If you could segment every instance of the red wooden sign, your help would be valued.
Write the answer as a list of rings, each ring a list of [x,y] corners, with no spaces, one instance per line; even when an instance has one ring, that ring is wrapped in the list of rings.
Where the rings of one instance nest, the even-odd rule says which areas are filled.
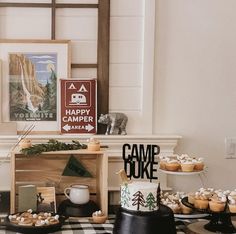
[[[79,80],[67,79],[65,80],[61,80],[61,132],[64,133],[70,133],[68,134],[75,133],[88,133],[92,134],[96,133],[97,129],[97,124],[96,101],[96,79],[90,80]]]

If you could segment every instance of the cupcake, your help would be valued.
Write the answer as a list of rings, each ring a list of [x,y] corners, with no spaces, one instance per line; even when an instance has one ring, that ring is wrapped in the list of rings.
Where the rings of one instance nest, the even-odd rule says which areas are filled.
[[[32,146],[31,140],[29,139],[21,139],[21,142],[20,140],[19,145],[20,149],[23,149],[28,148]]]
[[[159,162],[160,167],[159,165],[160,169],[165,170],[166,168],[165,169],[166,161],[168,161],[168,158],[166,157],[161,156],[159,157],[160,159],[160,164]]]
[[[166,161],[165,165],[165,169],[169,171],[178,171],[178,170],[180,166],[179,162],[177,161],[179,160],[173,159],[168,159],[170,160]]]
[[[204,168],[204,159],[202,158],[197,158],[199,159],[195,159],[194,161],[195,167],[194,165],[194,170],[198,171],[202,171]]]
[[[177,158],[179,161],[185,161],[191,159],[189,156],[190,155],[184,154],[180,155],[178,155]]]
[[[229,195],[230,196],[231,191],[229,190],[224,190],[223,193],[224,197],[225,195],[227,199]]]
[[[225,195],[221,194],[216,194],[210,199],[209,204],[210,210],[214,212],[223,212],[225,209],[227,199]]]
[[[204,210],[208,208],[209,203],[208,199],[199,198],[195,198],[194,205],[195,208],[199,209],[203,209]]]
[[[21,218],[18,224],[18,225],[25,226],[33,226],[33,223],[31,219],[22,217]]]
[[[99,151],[100,149],[100,142],[97,140],[93,138],[90,138],[87,149],[90,151]]]
[[[96,223],[105,223],[107,219],[107,216],[104,215],[100,209],[99,211],[97,211],[92,214],[93,221]]]
[[[193,193],[189,193],[188,196],[188,202],[193,205],[195,201],[195,194]]]
[[[187,161],[183,160],[185,161],[181,161],[180,167],[181,165],[181,170],[184,172],[193,172],[195,164],[194,166],[194,164],[192,160],[185,160]]]
[[[173,202],[170,201],[163,204],[167,206],[174,212],[172,213],[176,214],[181,213],[181,209],[178,203],[176,203],[172,201]]]
[[[211,193],[205,190],[204,191],[198,192],[195,193],[194,202],[194,207],[198,209],[207,209],[209,204],[209,198],[211,197]]]
[[[229,211],[232,213],[236,213],[236,199],[231,196],[228,196],[228,203]]]
[[[181,202],[180,203],[180,207],[183,214],[191,214],[193,210],[190,208],[186,206]]]
[[[18,217],[20,216],[16,214],[12,215],[9,215],[8,218],[11,223],[18,224],[21,218],[22,217]]]
[[[230,196],[236,200],[236,190],[234,190],[230,192],[229,195]]]

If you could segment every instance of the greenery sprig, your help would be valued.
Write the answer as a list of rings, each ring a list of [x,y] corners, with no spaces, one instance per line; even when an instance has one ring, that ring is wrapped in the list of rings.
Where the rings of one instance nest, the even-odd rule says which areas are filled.
[[[88,145],[82,144],[77,141],[72,140],[72,143],[66,144],[68,143],[60,142],[54,139],[51,139],[47,142],[49,143],[41,144],[35,144],[28,148],[21,149],[21,153],[25,154],[26,155],[37,155],[43,152],[57,151],[70,150],[86,149]]]

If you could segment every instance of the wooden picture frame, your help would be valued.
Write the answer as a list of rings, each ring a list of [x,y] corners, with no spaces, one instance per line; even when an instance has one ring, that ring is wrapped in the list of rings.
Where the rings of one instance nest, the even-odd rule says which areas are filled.
[[[12,122],[8,122],[2,123],[2,96],[1,92],[2,86],[2,62],[0,58],[0,134],[3,135],[1,134],[8,135],[13,135],[17,134],[17,132],[16,123]]]
[[[2,111],[2,122],[17,122],[17,132],[22,133],[28,126],[35,125],[32,133],[39,134],[59,134],[60,130],[60,102],[59,79],[70,77],[70,71],[71,67],[70,58],[70,40],[0,40],[0,58],[2,61],[2,88]]]
[[[37,212],[51,212],[56,213],[56,198],[55,187],[37,187]]]

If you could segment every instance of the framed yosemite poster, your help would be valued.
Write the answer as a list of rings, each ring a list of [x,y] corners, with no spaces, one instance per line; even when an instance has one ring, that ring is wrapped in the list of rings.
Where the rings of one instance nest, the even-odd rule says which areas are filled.
[[[65,40],[0,40],[0,58],[2,62],[2,122],[17,122],[17,131],[20,132],[30,125],[34,125],[33,131],[37,133],[49,132],[57,133],[60,129],[60,104],[59,79],[70,77],[70,50],[69,41]]]

